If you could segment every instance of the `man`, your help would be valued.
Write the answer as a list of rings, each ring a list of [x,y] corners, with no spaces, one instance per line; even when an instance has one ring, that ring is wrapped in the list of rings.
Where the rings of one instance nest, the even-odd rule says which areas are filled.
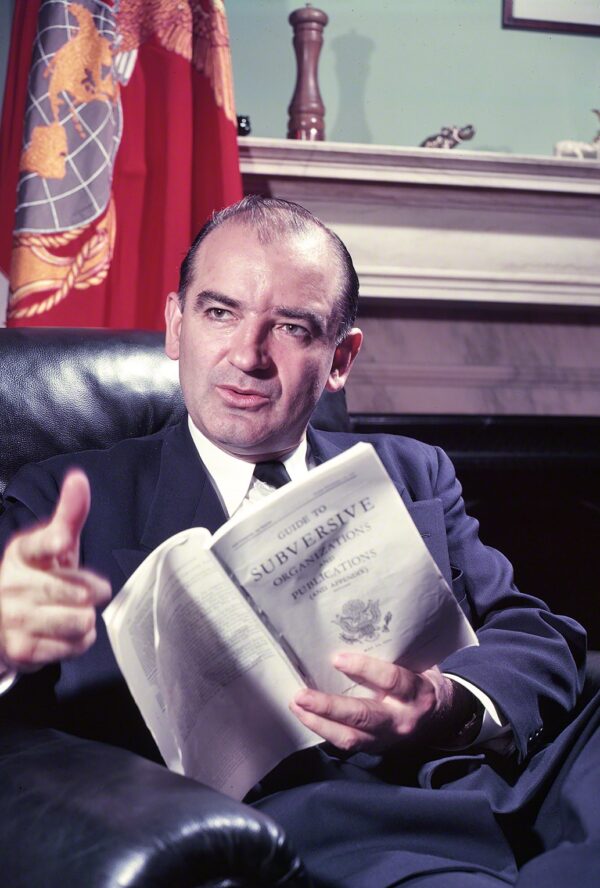
[[[363,334],[353,326],[359,285],[349,255],[339,239],[302,208],[272,199],[249,198],[217,215],[199,234],[182,266],[179,291],[168,296],[166,307],[166,352],[177,361],[189,419],[159,434],[119,444],[109,450],[60,457],[21,471],[6,491],[10,505],[0,524],[0,541],[7,543],[0,571],[0,656],[7,670],[6,685],[19,673],[4,702],[30,712],[79,733],[111,740],[149,754],[150,744],[142,726],[126,735],[135,717],[115,718],[117,670],[97,611],[153,548],[178,530],[200,523],[214,531],[227,517],[270,490],[254,473],[257,463],[279,461],[293,479],[356,442],[354,436],[318,433],[306,426],[322,389],[341,390],[360,348]],[[542,602],[517,592],[507,560],[478,542],[476,522],[466,516],[453,469],[441,451],[407,439],[378,436],[371,439],[405,501],[411,508],[425,539],[478,632],[480,646],[459,651],[422,675],[359,653],[339,655],[334,665],[374,693],[352,699],[303,690],[289,704],[299,719],[328,742],[323,747],[293,756],[268,776],[249,798],[283,823],[321,885],[374,886],[400,883],[457,886],[514,882],[519,852],[511,832],[526,802],[537,799],[572,742],[569,728],[556,745],[542,748],[566,724],[581,685],[585,634],[574,621],[551,614]]]

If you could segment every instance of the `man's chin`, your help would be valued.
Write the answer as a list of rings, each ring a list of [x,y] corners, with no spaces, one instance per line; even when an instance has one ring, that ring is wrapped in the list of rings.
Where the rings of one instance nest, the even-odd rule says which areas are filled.
[[[260,459],[273,458],[278,455],[292,451],[298,444],[303,435],[295,436],[291,434],[289,429],[279,431],[275,430],[266,430],[262,424],[256,428],[248,428],[249,423],[244,423],[241,429],[238,424],[224,426],[210,430],[205,430],[204,434],[219,448],[239,458],[254,462]]]

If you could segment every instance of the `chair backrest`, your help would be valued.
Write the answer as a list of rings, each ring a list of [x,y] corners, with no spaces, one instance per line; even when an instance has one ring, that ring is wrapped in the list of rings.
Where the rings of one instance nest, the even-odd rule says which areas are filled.
[[[185,411],[178,381],[177,364],[166,357],[163,350],[164,336],[156,332],[47,328],[0,330],[0,495],[9,480],[22,465],[58,454],[93,448],[103,448],[125,438],[150,434],[178,420]],[[350,426],[344,395],[325,393],[313,416],[313,423],[322,429],[345,430]]]

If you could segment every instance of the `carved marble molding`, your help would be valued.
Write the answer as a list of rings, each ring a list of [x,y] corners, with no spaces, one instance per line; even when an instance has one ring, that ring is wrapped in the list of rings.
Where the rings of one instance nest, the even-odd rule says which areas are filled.
[[[497,302],[518,304],[600,306],[600,276],[580,277],[554,274],[550,279],[542,274],[519,274],[504,272],[492,272],[481,274],[463,269],[446,271],[414,269],[397,267],[380,267],[358,266],[357,270],[361,283],[361,298],[396,299],[465,302]]]
[[[503,387],[530,389],[534,386],[539,387],[545,386],[576,390],[584,388],[592,392],[598,392],[600,385],[600,367],[556,367],[548,365],[536,366],[493,365],[429,364],[374,362],[362,361],[353,372],[357,382],[364,385],[379,385],[395,387],[410,385],[437,388],[441,386],[462,389],[466,387],[497,389]]]
[[[244,191],[270,194],[303,203],[339,233],[352,253],[361,282],[361,294],[367,299],[467,302],[600,307],[600,162],[589,160],[332,143],[311,143],[274,139],[244,138],[239,141]]]

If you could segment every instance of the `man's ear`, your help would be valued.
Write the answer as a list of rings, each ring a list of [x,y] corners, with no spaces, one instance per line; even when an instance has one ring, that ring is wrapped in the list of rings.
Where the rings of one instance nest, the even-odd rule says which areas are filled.
[[[166,326],[165,347],[165,352],[168,357],[174,360],[179,360],[179,348],[182,319],[182,313],[179,302],[178,294],[175,292],[170,292],[167,297],[165,308],[165,322]]]
[[[360,350],[363,340],[363,332],[358,328],[353,328],[337,347],[335,351],[329,376],[325,388],[329,391],[335,392],[341,390],[345,384],[353,364]]]

